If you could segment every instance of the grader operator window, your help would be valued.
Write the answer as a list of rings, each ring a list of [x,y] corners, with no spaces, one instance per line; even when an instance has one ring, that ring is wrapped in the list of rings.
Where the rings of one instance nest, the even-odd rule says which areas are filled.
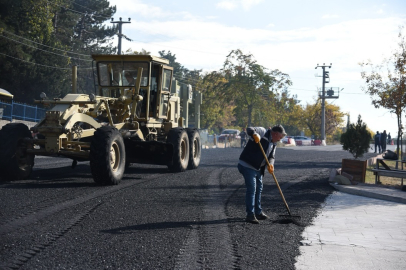
[[[167,117],[170,95],[172,76],[172,70],[167,69],[163,69],[162,88],[162,90],[159,99],[159,117],[161,118],[165,118]]]
[[[127,86],[131,85],[131,76],[135,83],[137,76],[138,68],[142,68],[141,86],[148,86],[149,62],[100,62],[96,64],[99,76],[99,85],[103,87],[122,86]]]

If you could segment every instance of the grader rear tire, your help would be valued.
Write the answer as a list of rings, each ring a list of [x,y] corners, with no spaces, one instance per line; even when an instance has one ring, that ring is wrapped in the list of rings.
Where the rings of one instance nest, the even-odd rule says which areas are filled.
[[[195,169],[199,166],[201,158],[201,143],[200,136],[199,132],[195,129],[187,129],[187,132],[190,146],[189,149],[189,160],[188,169]]]
[[[31,133],[26,125],[21,123],[11,123],[4,126],[0,131],[0,172],[2,180],[23,180],[28,179],[32,171],[34,164],[34,159],[35,155],[29,154],[26,151],[29,146],[24,140],[24,138],[32,138]]]
[[[172,158],[169,162],[168,167],[171,172],[184,172],[188,168],[189,158],[190,153],[189,152],[189,141],[187,133],[184,129],[180,128],[172,128],[169,132],[167,139],[167,143],[171,143],[173,146],[173,154]]]
[[[91,144],[90,151],[90,164],[91,172],[96,183],[102,185],[117,185],[121,180],[124,173],[126,160],[125,147],[123,139],[121,135],[117,129],[109,126],[105,126],[97,129],[94,133]]]

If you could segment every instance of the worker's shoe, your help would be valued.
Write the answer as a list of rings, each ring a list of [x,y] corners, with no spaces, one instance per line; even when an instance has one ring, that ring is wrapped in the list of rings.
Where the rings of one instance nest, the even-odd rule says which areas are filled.
[[[247,222],[254,224],[259,224],[259,222],[255,216],[256,215],[248,215],[245,220]]]
[[[256,215],[256,218],[259,220],[264,220],[269,219],[269,215],[268,217],[265,213],[261,212],[260,214]]]

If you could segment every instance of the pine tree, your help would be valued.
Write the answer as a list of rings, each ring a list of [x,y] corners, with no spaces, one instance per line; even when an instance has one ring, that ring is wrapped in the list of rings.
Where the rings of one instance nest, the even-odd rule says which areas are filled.
[[[346,132],[341,135],[340,142],[343,145],[343,149],[349,151],[354,157],[356,159],[363,156],[367,152],[370,147],[370,142],[372,138],[371,134],[367,129],[366,125],[361,119],[361,115],[359,115],[358,120],[356,124],[350,124],[350,125]]]

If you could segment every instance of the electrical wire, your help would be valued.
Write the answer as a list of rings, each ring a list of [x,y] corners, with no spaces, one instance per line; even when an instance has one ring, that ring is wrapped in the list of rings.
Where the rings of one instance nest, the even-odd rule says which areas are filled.
[[[0,54],[14,59],[17,60],[27,63],[36,65],[50,68],[58,69],[63,70],[67,70],[72,68],[64,68],[54,67],[46,65],[42,65],[42,64],[35,63],[21,59],[11,56],[8,55],[0,52]]]
[[[76,13],[84,15],[89,15],[87,12],[85,13],[72,9],[66,7],[55,3],[52,3],[48,1],[46,2],[55,6],[58,6],[65,9],[70,11]],[[91,16],[97,18],[109,19],[112,17],[110,16],[99,16],[91,14],[90,15]],[[92,10],[95,12],[98,12],[96,11]],[[89,10],[91,10],[90,8]]]
[[[23,45],[29,47],[48,53],[59,56],[68,58],[75,59],[82,61],[92,62],[92,60],[87,60],[75,57],[68,56],[52,52],[35,47],[24,43],[7,37],[3,35],[1,37],[2,37],[15,42]]]
[[[138,40],[136,40],[132,39],[131,42],[138,42],[142,43],[151,44],[157,45],[163,47],[175,48],[177,49],[189,51],[196,52],[204,53],[209,54],[220,55],[224,56],[225,55],[221,53],[217,53],[205,51],[194,50],[186,48],[182,48],[173,46],[164,45],[153,42],[146,42]]]
[[[56,50],[72,54],[74,54],[82,56],[91,57],[88,55],[82,54],[73,52],[60,49],[46,45],[42,44],[43,43],[36,42],[31,40],[15,34],[11,32],[4,30],[1,31],[6,33],[17,37],[33,43],[46,47]]]
[[[44,67],[56,69],[65,70],[71,70],[71,68],[64,68],[51,66],[35,63],[21,59],[5,54],[0,52],[0,54],[10,58],[12,58],[16,60],[31,64]],[[77,69],[86,70],[91,69],[93,68],[79,68]]]

